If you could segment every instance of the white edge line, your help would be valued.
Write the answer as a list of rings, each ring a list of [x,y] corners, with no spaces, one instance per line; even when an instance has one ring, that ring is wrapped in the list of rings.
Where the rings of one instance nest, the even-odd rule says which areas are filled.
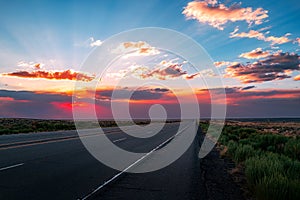
[[[24,165],[24,163],[19,163],[21,164],[16,164],[11,166],[0,168],[0,171],[2,171],[13,168]]]
[[[87,195],[80,199],[78,200],[86,200],[101,189],[117,178],[123,174],[131,168],[143,160],[151,154],[162,146],[167,143],[181,133],[189,127],[187,126],[184,128],[176,134],[172,136],[162,143],[153,149],[149,152],[133,163],[122,171],[117,174],[110,179],[106,181],[101,185],[97,188]]]

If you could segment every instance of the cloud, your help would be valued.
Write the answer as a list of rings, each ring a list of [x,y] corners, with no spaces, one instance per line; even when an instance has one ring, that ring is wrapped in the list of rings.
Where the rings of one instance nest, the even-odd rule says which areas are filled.
[[[90,39],[90,45],[89,43],[90,47],[102,46],[100,45],[102,45],[102,41],[100,40],[96,40],[92,37],[90,37],[89,41]]]
[[[258,8],[254,10],[250,7],[242,8],[237,4],[227,7],[223,4],[219,4],[214,0],[207,0],[203,1],[195,1],[189,2],[182,13],[189,19],[197,19],[200,23],[204,23],[212,26],[218,29],[223,30],[225,24],[229,22],[244,21],[250,25],[255,24],[261,24],[264,19],[268,18],[268,11],[261,8]]]
[[[297,42],[300,47],[300,38],[296,38],[295,40],[296,44]]]
[[[28,69],[33,69],[38,70],[42,68],[45,64],[43,63],[29,62],[23,61],[21,61],[17,63],[17,66],[20,67]]]
[[[296,108],[300,107],[300,89],[252,89],[244,90],[240,87],[228,87],[230,88],[225,88],[226,96],[227,111],[226,114],[228,118],[233,117],[283,117],[288,116],[299,117],[299,112]],[[199,104],[202,105],[202,111],[210,113],[204,109],[210,106],[210,100],[208,97],[213,93],[214,98],[218,98],[218,94],[223,95],[224,88],[212,88],[210,89],[200,89],[196,91]]]
[[[187,71],[183,70],[182,65],[183,67],[184,63],[178,63],[176,62],[163,60],[158,64],[156,68],[152,69],[146,66],[132,66],[131,65],[129,74],[130,73],[134,76],[141,79],[156,79],[161,80],[174,79],[182,77],[188,80],[193,79],[199,76],[200,74],[201,73],[190,74],[189,75]]]
[[[254,30],[250,30],[249,32],[242,32],[238,33],[239,29],[237,28],[236,27],[234,31],[230,33],[230,38],[255,38],[259,40],[262,40],[267,42],[271,42],[272,45],[278,44],[282,44],[292,41],[288,38],[289,34],[287,34],[283,36],[279,37],[273,36],[266,36],[262,33],[258,31]]]
[[[60,102],[71,101],[72,99],[72,97],[68,95],[61,93],[40,93],[29,91],[22,91],[4,90],[0,90],[0,97],[6,97],[14,99],[12,100],[23,101],[29,101],[34,102],[36,101],[49,102],[47,103],[55,101],[56,102]]]
[[[40,78],[54,80],[69,80],[84,81],[89,82],[87,81],[92,81],[94,78],[94,76],[89,76],[89,75],[78,72],[72,71],[73,70],[59,71],[44,71],[39,70],[35,71],[31,71],[33,72],[25,71],[21,71],[8,73],[0,74],[3,76],[7,76],[25,78]]]
[[[234,31],[230,33],[230,38],[240,37],[241,38],[256,38],[260,40],[263,40],[265,38],[264,34],[258,31],[252,30],[251,30],[247,33],[248,32],[244,32],[238,33],[239,29],[236,27]]]
[[[300,75],[298,75],[294,77],[295,82],[296,81],[300,81]]]
[[[140,41],[136,42],[125,42],[120,44],[116,49],[112,50],[113,53],[124,54],[123,58],[126,58],[134,56],[144,56],[155,55],[160,54],[160,51],[154,47],[153,47],[149,44],[143,41]]]
[[[95,106],[99,118],[112,118],[110,103],[105,103],[105,101],[97,101],[95,105],[89,104],[92,100],[81,98],[77,105],[72,103],[72,96],[61,93],[34,92],[28,91],[20,91],[0,90],[0,117],[17,117],[57,119],[66,118],[72,118],[72,110],[69,108],[76,106],[82,113],[83,111],[88,119],[91,115],[89,107]],[[267,89],[261,90],[249,88],[253,86],[248,86],[244,88],[239,87],[225,88],[227,101],[227,117],[275,117],[292,116],[299,117],[299,110],[294,108],[300,108],[300,89]],[[131,100],[130,115],[142,118],[148,117],[149,109],[153,104],[160,104],[164,106],[168,112],[168,116],[174,116],[179,117],[181,116],[179,104],[172,92],[166,88],[138,88],[133,94]],[[222,94],[223,88],[215,88],[211,89],[198,89],[196,93],[201,108],[201,115],[209,116],[211,106],[210,93],[211,92],[217,95]],[[133,90],[129,88],[116,88],[116,101],[120,103],[120,109],[123,105],[121,100],[126,98],[129,92]],[[113,89],[98,89],[96,92],[96,98],[110,100]],[[180,102],[184,104],[189,102]]]
[[[240,63],[233,65],[228,66],[226,69],[227,77],[232,77],[237,78],[243,83],[247,83],[262,82],[269,81],[286,79],[291,77],[290,74],[293,71],[300,70],[300,66],[299,55],[292,53],[287,53],[277,52],[277,53],[270,55],[263,60],[258,61],[253,63],[245,64],[245,65]]]
[[[201,73],[194,73],[196,74],[187,75],[186,74],[185,79],[190,80],[195,78],[201,75],[199,74]]]
[[[241,88],[241,90],[247,90],[255,88],[255,86],[249,86]]]
[[[170,92],[171,92],[169,89],[165,88],[141,88],[134,90],[130,88],[116,88],[114,89],[100,89],[96,91],[96,99],[100,100],[116,100],[121,99],[128,100],[129,95],[130,96],[131,101],[132,100],[156,100],[160,99],[167,98]],[[113,99],[112,98],[113,95]]]
[[[290,40],[287,36],[276,37],[274,36],[268,36],[270,37],[265,37],[265,38],[264,40],[268,42],[271,42],[272,45],[277,44],[283,44],[291,41]]]
[[[140,77],[142,79],[147,79],[152,78],[162,80],[177,78],[187,74],[187,72],[182,69],[182,64],[174,63],[175,64],[170,64],[162,68],[161,67],[153,69],[154,70],[148,69],[142,70],[142,73],[139,73],[140,69],[136,69],[135,72],[138,72],[138,77]]]
[[[0,100],[1,98],[0,107],[1,112],[0,117],[12,117],[39,118],[37,119],[46,118],[48,119],[53,118],[67,118],[72,119],[72,114],[71,110],[66,111],[58,108],[55,105],[65,104],[66,102],[70,104],[72,101],[72,96],[66,94],[60,93],[46,93],[27,91],[0,90]]]
[[[217,67],[227,66],[230,65],[235,65],[239,63],[237,62],[223,61],[216,61],[218,62],[214,62],[214,65]]]
[[[249,59],[255,59],[264,58],[270,55],[270,52],[266,51],[264,51],[260,48],[258,48],[249,52],[243,53],[238,57],[241,57]]]

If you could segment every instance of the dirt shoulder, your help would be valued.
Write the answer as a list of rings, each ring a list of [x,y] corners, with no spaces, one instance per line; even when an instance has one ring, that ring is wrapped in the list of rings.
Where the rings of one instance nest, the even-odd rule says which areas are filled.
[[[201,175],[201,179],[204,183],[206,192],[207,199],[214,200],[229,200],[234,199],[236,200],[253,199],[252,195],[249,192],[246,186],[246,181],[245,177],[243,173],[240,169],[235,166],[234,162],[227,158],[221,158],[219,150],[215,147],[205,158],[201,159],[200,164],[202,173]]]

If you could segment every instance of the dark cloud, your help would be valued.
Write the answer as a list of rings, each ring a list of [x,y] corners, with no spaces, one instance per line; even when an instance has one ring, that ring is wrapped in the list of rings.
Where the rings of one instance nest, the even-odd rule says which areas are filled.
[[[100,90],[96,92],[96,98],[98,99],[109,100],[113,97],[111,96],[114,95],[113,98],[116,99],[127,99],[128,95],[129,97],[132,92],[130,99],[135,100],[151,100],[160,99],[166,96],[164,95],[169,92],[169,89],[164,88],[144,89],[140,89],[133,91],[132,89],[128,88],[121,88],[123,89],[119,89],[111,90],[113,89],[105,90]]]
[[[291,77],[289,74],[293,71],[300,70],[300,59],[298,54],[290,53],[283,53],[279,52],[271,55],[266,58],[267,59],[256,61],[258,62],[243,64],[239,63],[234,65],[228,66],[226,69],[227,76],[237,78],[243,83],[247,83],[262,82],[269,81],[286,79]]]
[[[0,98],[4,98],[9,100],[0,100],[0,117],[14,117],[37,118],[72,118],[72,114],[70,111],[66,112],[66,111],[57,107],[54,103],[61,104],[67,103],[71,104],[72,98],[71,96],[64,94],[40,93],[28,91],[20,91],[0,90]]]
[[[300,113],[298,109],[296,109],[300,107],[300,89],[284,89],[262,90],[242,90],[242,88],[236,87],[231,88],[225,88],[226,93],[227,109],[227,117],[288,117],[300,117]],[[210,90],[204,89],[198,90],[198,99],[200,100],[199,105],[204,108],[210,107],[210,100],[206,101],[201,101],[201,99],[204,99],[210,96],[211,92],[216,99],[219,94],[223,93],[224,88],[215,88]],[[205,117],[209,113],[209,109],[205,111]]]
[[[225,88],[227,103],[227,117],[277,117],[292,116],[299,117],[300,97],[300,89],[276,89],[270,90],[246,89],[239,87]],[[72,100],[70,95],[64,94],[41,93],[26,91],[14,91],[0,90],[0,117],[17,117],[40,118],[72,118]],[[132,116],[143,118],[148,117],[148,109],[152,103],[156,103],[161,104],[167,108],[169,116],[175,117],[180,116],[180,111],[178,101],[174,100],[176,97],[172,95],[170,91],[164,88],[141,88],[134,92],[131,98],[140,102],[131,102],[130,107]],[[209,116],[211,104],[209,91],[215,94],[212,96],[218,98],[218,95],[222,95],[225,89],[219,88],[209,89],[204,89],[198,90],[197,95],[201,112],[201,116]],[[112,116],[110,113],[111,107],[109,100],[96,102],[97,109],[100,118]],[[110,100],[112,92],[112,90],[98,90],[96,96]],[[117,89],[118,98],[122,100],[131,92],[130,88]],[[79,103],[83,103],[91,104],[94,102],[89,99],[82,98]],[[125,106],[126,102],[122,101],[116,101],[121,110]],[[78,107],[85,112],[84,106]],[[87,112],[87,118],[91,115]],[[216,102],[221,104],[226,102]],[[248,88],[253,87],[248,85]]]
[[[168,92],[169,90],[170,89],[162,88],[155,88],[154,90],[157,92]]]
[[[187,72],[182,69],[182,64],[178,64],[174,63],[176,64],[171,64],[166,67],[162,68],[155,69],[153,70],[149,70],[148,72],[141,74],[140,73],[140,77],[144,79],[151,78],[156,78],[160,80],[164,80],[172,78],[177,78],[187,74]]]
[[[247,90],[255,88],[255,86],[249,86],[241,88],[241,90]]]
[[[4,90],[0,90],[0,97],[9,97],[14,99],[15,100],[23,100],[35,102],[49,102],[71,102],[72,98],[71,96],[65,94],[51,93],[40,93],[29,91],[18,91]]]

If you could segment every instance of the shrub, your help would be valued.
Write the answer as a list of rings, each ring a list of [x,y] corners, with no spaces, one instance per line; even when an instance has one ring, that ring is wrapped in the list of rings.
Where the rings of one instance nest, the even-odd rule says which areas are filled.
[[[266,176],[261,179],[255,187],[254,191],[257,198],[263,200],[276,200],[289,199],[293,200],[300,199],[300,182],[297,180],[291,180],[284,176],[280,174],[275,174],[270,177],[266,177]]]
[[[242,139],[247,138],[251,135],[257,132],[255,131],[257,130],[250,128],[239,128],[237,132],[239,136],[239,139]]]
[[[246,159],[251,157],[255,155],[255,151],[253,147],[249,145],[239,145],[236,149],[233,157],[236,162],[242,162],[246,160]]]
[[[284,171],[284,167],[282,161],[281,163],[277,155],[272,153],[267,153],[269,154],[264,154],[260,156],[255,156],[250,158],[245,161],[245,174],[249,183],[251,187],[254,187],[260,180],[262,178],[266,176],[269,177],[273,175],[274,174],[279,174],[283,172]]]
[[[289,140],[288,139],[286,136],[271,134],[267,134],[263,135],[257,135],[252,139],[256,141],[254,145],[255,148],[257,148],[261,149],[265,151],[270,151],[276,153],[282,153],[284,148],[285,143]]]
[[[286,177],[284,177],[280,174],[275,174],[269,177],[265,176],[260,179],[255,187],[254,191],[257,198],[263,200],[270,200],[281,199],[279,200],[285,199],[288,193],[288,182],[289,182]]]
[[[235,141],[231,140],[229,141],[227,147],[228,145],[228,154],[233,157],[238,146],[238,145]]]
[[[286,144],[285,143],[284,150],[284,154],[289,157],[291,158],[300,160],[300,139],[298,139],[290,138]]]
[[[300,162],[289,158],[285,156],[272,153],[265,153],[259,156],[252,157],[246,160],[245,165],[245,172],[249,185],[253,189],[256,196],[259,199],[267,200],[272,199],[300,199]]]

